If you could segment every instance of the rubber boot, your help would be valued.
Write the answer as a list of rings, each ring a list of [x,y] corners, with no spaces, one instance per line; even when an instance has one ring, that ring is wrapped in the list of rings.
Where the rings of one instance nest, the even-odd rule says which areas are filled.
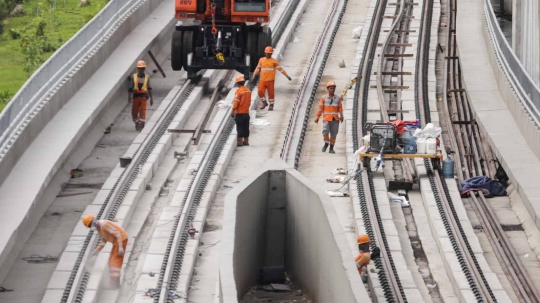
[[[270,104],[268,111],[269,109],[269,111],[273,111],[274,109],[274,104]]]
[[[248,146],[249,146],[249,137],[244,137],[243,140],[243,145]]]
[[[333,148],[334,148],[334,145],[330,145],[329,153],[334,154],[335,154],[335,152]]]
[[[327,147],[328,149],[329,144],[327,143],[325,143],[322,149],[322,152],[326,152]]]
[[[261,110],[265,109],[268,105],[268,104],[265,99],[264,101],[263,99],[262,103],[262,107],[260,108]]]
[[[141,132],[145,126],[145,122],[143,121],[138,122],[140,123],[139,129],[140,129]]]
[[[242,146],[243,145],[243,141],[241,137],[237,137],[237,146]]]
[[[135,122],[135,127],[136,131],[140,131],[140,127],[139,122]]]

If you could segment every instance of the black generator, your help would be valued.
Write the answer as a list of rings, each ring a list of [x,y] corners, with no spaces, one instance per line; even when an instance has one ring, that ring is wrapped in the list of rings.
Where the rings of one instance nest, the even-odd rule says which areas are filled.
[[[397,136],[396,127],[392,124],[380,123],[376,123],[371,126],[370,139],[370,146],[368,152],[380,152],[382,149],[384,153],[394,153],[396,149],[397,143]]]

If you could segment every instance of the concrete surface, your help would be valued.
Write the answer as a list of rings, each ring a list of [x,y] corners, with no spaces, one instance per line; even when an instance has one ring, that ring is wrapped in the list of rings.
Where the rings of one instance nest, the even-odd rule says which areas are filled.
[[[498,84],[506,81],[499,70],[492,69],[493,63],[490,67],[490,62],[494,62],[493,54],[489,44],[485,43],[482,33],[484,26],[482,2],[477,0],[460,1],[457,14],[457,36],[464,81],[471,100],[471,106],[476,115],[476,120],[481,127],[495,155],[499,160],[514,185],[528,211],[538,227],[540,223],[540,189],[535,179],[540,167],[537,145],[539,133],[535,136],[527,118],[517,120],[516,113],[523,112],[522,116],[526,117],[519,103],[514,100],[511,92],[505,90],[505,86]],[[531,132],[524,132],[524,129],[531,129]]]
[[[220,272],[223,295],[223,302],[236,302],[256,281],[259,267],[274,264],[284,265],[292,280],[296,284],[315,302],[362,302],[367,295],[349,252],[349,248],[330,199],[313,184],[294,169],[282,167],[281,161],[270,161],[265,168],[245,179],[227,195],[225,203],[223,238],[221,245]],[[284,250],[285,259],[277,260],[268,259],[268,255],[281,254],[280,250]],[[280,238],[284,236],[285,240],[270,244],[264,240],[270,236]],[[271,217],[279,218],[282,224],[269,224]],[[279,199],[273,195],[283,195],[285,199]]]
[[[61,183],[67,181],[69,170],[76,167],[90,152],[101,136],[101,132],[111,123],[116,115],[125,105],[125,101],[117,102],[109,102],[124,86],[128,74],[133,71],[133,63],[140,58],[147,59],[146,51],[151,48],[156,54],[169,39],[171,29],[169,19],[156,17],[168,14],[170,2],[165,2],[125,39],[102,66],[54,117],[43,129],[26,151],[18,150],[23,155],[0,188],[0,210],[0,228],[5,231],[0,238],[0,282],[4,279],[13,261],[37,225],[39,219],[52,202],[56,194],[60,191]],[[18,208],[12,208],[13,201],[17,201]]]
[[[510,12],[507,11],[508,7],[507,3],[504,4],[505,11],[511,15],[512,19],[512,49],[536,85],[540,85],[540,30],[540,5],[538,1],[534,0],[514,0]]]
[[[318,1],[306,1],[307,7],[299,22],[297,27],[293,30],[290,43],[284,48],[276,49],[283,55],[276,58],[292,78],[291,83],[280,74],[276,74],[276,103],[274,111],[258,110],[257,119],[263,119],[270,123],[269,125],[251,126],[250,145],[237,148],[222,178],[222,186],[218,190],[209,210],[204,230],[200,236],[202,242],[207,243],[199,248],[199,256],[195,265],[188,295],[189,301],[205,303],[214,300],[219,290],[216,286],[218,279],[219,254],[222,240],[221,234],[223,221],[224,197],[236,184],[262,166],[270,158],[279,158],[284,137],[289,120],[291,107],[294,101],[312,50],[305,46],[314,44],[322,24],[316,20],[324,19],[330,2]],[[257,106],[258,100],[254,91],[252,97],[252,106]]]
[[[84,171],[83,177],[76,179],[69,179],[63,186],[60,195],[82,193],[88,193],[83,195],[63,197],[56,197],[39,222],[37,227],[23,247],[20,254],[15,261],[3,284],[15,290],[13,292],[0,294],[0,299],[4,302],[40,302],[49,281],[57,265],[56,262],[40,265],[27,263],[20,258],[27,257],[33,254],[60,256],[71,238],[70,245],[78,246],[82,245],[82,241],[70,236],[75,226],[80,223],[80,218],[87,205],[91,204],[98,194],[102,197],[105,192],[100,190],[113,170],[119,165],[118,160],[125,152],[139,133],[135,131],[131,116],[131,105],[126,102],[128,95],[124,91],[113,102],[125,106],[113,122],[111,126],[111,133],[102,136],[87,158],[82,161],[78,167]],[[182,73],[172,73],[170,66],[170,61],[167,57],[170,46],[168,43],[157,57],[168,77],[164,78],[159,74],[153,74],[152,80],[153,86],[154,106],[148,107],[147,117],[151,117],[174,85],[180,81]],[[148,67],[150,71],[156,67],[150,61]]]

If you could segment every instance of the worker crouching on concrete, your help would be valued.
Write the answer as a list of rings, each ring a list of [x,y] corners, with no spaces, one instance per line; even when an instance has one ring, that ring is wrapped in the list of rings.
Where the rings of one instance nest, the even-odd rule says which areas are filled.
[[[280,71],[290,81],[292,80],[285,70],[281,67],[279,63],[276,59],[272,58],[273,49],[270,45],[265,48],[265,57],[261,58],[254,72],[254,75],[261,74],[258,89],[258,94],[263,106],[260,108],[263,109],[270,104],[269,109],[270,111],[274,109],[275,96],[274,92],[274,88],[276,69]],[[268,91],[268,103],[266,97],[266,91]]]
[[[374,247],[372,252],[370,254],[370,237],[366,234],[362,234],[358,236],[357,241],[359,252],[359,254],[355,257],[355,261],[360,275],[365,284],[368,276],[367,267],[372,259],[375,260],[380,257],[380,250],[378,247]]]
[[[133,102],[132,107],[132,117],[137,131],[141,131],[144,127],[146,118],[147,105],[147,101],[150,100],[150,106],[154,105],[153,104],[152,88],[150,84],[149,76],[145,74],[146,62],[140,59],[137,64],[137,72],[130,77],[130,82],[128,92],[128,102]]]
[[[321,115],[323,115],[323,134],[324,144],[322,151],[324,153],[329,145],[330,147],[329,153],[335,154],[334,147],[339,129],[339,123],[344,121],[344,116],[343,118],[342,97],[335,95],[336,83],[330,80],[327,85],[328,94],[320,98],[319,108],[316,116],[315,123],[318,123]]]
[[[108,220],[95,220],[93,215],[89,214],[82,219],[84,225],[94,231],[97,231],[101,238],[101,242],[98,246],[92,253],[90,261],[93,265],[98,254],[103,248],[107,242],[112,243],[113,247],[109,259],[110,284],[112,288],[118,289],[120,285],[120,275],[124,257],[128,241],[128,236],[125,230],[117,224]]]
[[[236,76],[236,83],[238,87],[237,91],[236,91],[231,114],[231,117],[235,119],[237,131],[237,146],[249,145],[250,123],[250,118],[249,113],[251,102],[251,90],[245,86],[245,79],[243,75]]]

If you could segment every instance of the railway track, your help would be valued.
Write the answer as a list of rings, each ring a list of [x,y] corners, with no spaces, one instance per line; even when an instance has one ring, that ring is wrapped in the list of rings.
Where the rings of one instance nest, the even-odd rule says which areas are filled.
[[[481,134],[470,105],[468,95],[463,85],[456,39],[456,22],[457,0],[449,0],[449,20],[448,25],[450,29],[448,39],[447,57],[452,59],[448,60],[446,68],[448,77],[446,84],[447,96],[445,114],[447,129],[449,131],[450,145],[454,153],[458,179],[460,183],[469,178],[483,175],[494,179],[496,172],[492,152],[487,143]],[[540,302],[540,296],[532,280],[521,263],[493,210],[482,192],[478,192],[478,198],[473,192],[468,200],[472,205],[475,212],[504,272],[508,279],[517,297],[520,302]]]
[[[228,112],[224,117],[218,131],[214,136],[209,147],[206,151],[197,172],[193,177],[188,195],[184,198],[183,205],[186,209],[186,216],[177,216],[174,222],[175,226],[167,248],[167,256],[164,260],[160,274],[157,289],[163,290],[154,298],[154,302],[170,302],[174,299],[169,297],[170,290],[175,290],[182,265],[186,241],[189,237],[188,229],[194,218],[198,203],[225,143],[234,127],[234,123]],[[165,111],[156,124],[149,132],[146,138],[136,151],[130,165],[125,168],[107,197],[95,219],[114,219],[130,187],[162,136],[167,132],[168,127],[176,115],[182,108],[183,103],[189,98],[192,91],[197,87],[198,83],[205,71],[203,70],[193,79],[185,82],[174,98],[175,100]],[[86,289],[90,279],[90,273],[84,266],[91,252],[98,244],[98,235],[90,231],[83,244],[64,290],[61,302],[83,302]],[[277,24],[277,28],[273,28],[274,36],[274,46],[279,39],[287,24],[284,20],[291,17],[300,0],[291,0]],[[221,79],[225,86],[231,79],[235,72],[226,72]],[[248,81],[246,85],[253,90],[258,80]],[[279,3],[284,1],[273,1],[272,5]],[[204,124],[197,129],[204,129]],[[215,89],[221,89],[221,86]]]

